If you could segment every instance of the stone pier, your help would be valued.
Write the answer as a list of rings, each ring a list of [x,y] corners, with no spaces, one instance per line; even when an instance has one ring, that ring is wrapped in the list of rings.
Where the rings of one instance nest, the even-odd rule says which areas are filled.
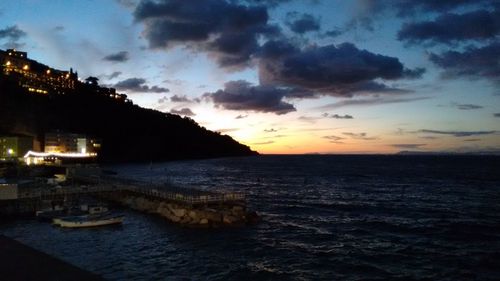
[[[244,201],[227,202],[216,204],[200,204],[194,205],[168,201],[152,198],[135,194],[104,194],[102,198],[130,208],[139,211],[158,215],[173,223],[190,227],[207,227],[230,226],[240,226],[251,223],[257,222],[259,217],[256,213],[248,211]]]

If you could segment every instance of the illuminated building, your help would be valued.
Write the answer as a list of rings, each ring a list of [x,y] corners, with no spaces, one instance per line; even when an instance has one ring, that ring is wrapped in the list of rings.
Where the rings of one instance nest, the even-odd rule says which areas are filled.
[[[9,49],[5,51],[0,50],[0,62],[3,74],[12,79],[18,82],[20,86],[26,89],[30,92],[41,94],[55,93],[56,94],[63,94],[74,89],[78,80],[78,74],[71,69],[68,71],[63,71],[51,68],[34,60],[29,59],[26,52],[21,52],[14,49]]]
[[[67,163],[74,163],[91,162],[95,160],[101,147],[100,141],[96,139],[85,136],[87,135],[71,133],[54,132],[45,134],[45,141],[44,152],[39,152],[28,150],[22,155],[26,164],[30,165],[49,164],[49,165]]]
[[[28,58],[27,52],[23,52],[12,49],[7,49],[6,51],[0,50],[0,59],[1,73],[4,74],[5,78],[15,82],[31,93],[48,95],[49,94],[64,94],[72,92],[77,89],[84,89],[84,93],[93,93],[105,96],[117,102],[132,104],[132,101],[124,94],[118,94],[114,88],[109,88],[98,86],[98,78],[92,76],[87,78],[84,83],[78,78],[78,74],[71,69],[68,71],[63,71],[55,69]]]
[[[68,133],[54,132],[45,134],[45,140],[44,151],[47,153],[79,153],[83,154],[88,153],[97,153],[100,149],[101,145],[99,140],[92,138],[87,137],[86,135],[80,134]]]
[[[33,137],[27,136],[0,136],[0,160],[6,161],[7,160],[15,160],[21,158],[29,151],[33,149]]]

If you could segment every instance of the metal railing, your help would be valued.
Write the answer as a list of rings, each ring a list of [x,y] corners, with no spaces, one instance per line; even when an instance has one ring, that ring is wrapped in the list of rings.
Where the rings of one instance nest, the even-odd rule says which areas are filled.
[[[165,200],[194,205],[195,204],[208,204],[221,203],[235,201],[245,201],[245,194],[236,192],[224,193],[204,191],[182,187],[156,185],[151,187],[143,182],[111,179],[101,179],[92,186],[78,186],[51,188],[38,188],[26,190],[18,190],[18,199],[34,199],[38,198],[42,199],[57,196],[66,196],[125,191],[155,198]]]

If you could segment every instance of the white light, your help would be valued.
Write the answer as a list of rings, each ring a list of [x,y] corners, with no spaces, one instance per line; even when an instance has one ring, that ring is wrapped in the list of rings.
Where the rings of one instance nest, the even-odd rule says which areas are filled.
[[[98,155],[95,153],[67,153],[51,152],[47,153],[41,152],[28,151],[24,156],[24,158],[33,157],[57,157],[78,158],[84,158],[95,157]]]
[[[14,154],[14,150],[10,148],[7,150],[7,152],[9,155],[13,155]]]

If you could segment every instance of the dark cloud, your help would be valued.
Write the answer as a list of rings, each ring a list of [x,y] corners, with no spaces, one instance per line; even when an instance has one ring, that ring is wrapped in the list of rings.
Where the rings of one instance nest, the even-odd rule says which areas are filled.
[[[170,98],[171,102],[182,103],[189,103],[195,101],[190,99],[186,96],[181,96],[175,95]],[[197,99],[196,101],[198,101]]]
[[[223,129],[219,129],[215,130],[216,132],[223,133],[227,133],[237,131],[240,129],[236,128],[225,128]]]
[[[158,98],[158,103],[160,103],[160,104],[168,102],[168,98],[167,97],[163,97],[159,99]]]
[[[440,1],[432,0],[425,0],[413,1],[399,1],[395,5],[399,16],[405,16],[412,15],[418,12],[445,12],[453,10],[462,7],[468,6],[485,7],[490,6],[491,0],[438,0]],[[392,0],[386,0],[386,5],[393,2]]]
[[[427,144],[391,144],[390,146],[397,148],[404,149],[416,149],[426,145]]]
[[[422,76],[426,71],[426,69],[421,67],[418,67],[414,69],[406,69],[402,72],[404,73],[404,77],[408,79],[420,79]]]
[[[127,8],[131,9],[136,7],[138,4],[139,0],[116,0],[116,2],[126,8]]]
[[[6,49],[23,49],[26,45],[25,43],[12,41],[8,41],[1,46]]]
[[[114,62],[124,62],[129,60],[129,53],[126,51],[122,51],[120,52],[108,55],[103,58],[103,60]]]
[[[326,117],[336,119],[351,119],[355,118],[351,115],[345,114],[347,115],[342,115],[336,114],[330,115],[326,113],[325,112],[324,117]]]
[[[65,29],[65,27],[61,25],[57,25],[59,26],[55,26],[53,29],[54,31],[59,32],[64,31]]]
[[[482,47],[469,46],[463,52],[455,51],[449,51],[439,54],[430,53],[429,58],[435,65],[440,67],[444,70],[443,77],[448,78],[468,77],[473,79],[484,78],[499,82],[500,80],[500,42],[494,42],[490,44]]]
[[[0,30],[0,39],[8,39],[14,41],[16,41],[26,36],[26,32],[20,29],[17,25],[13,25]]]
[[[265,129],[264,132],[269,133],[277,132],[279,130],[277,130],[273,128],[269,129]]]
[[[385,104],[400,103],[410,102],[422,100],[429,99],[429,97],[419,97],[399,98],[373,97],[375,98],[355,99],[344,100],[319,107],[319,109],[335,109],[343,107],[354,106],[368,106]]]
[[[123,73],[119,71],[116,71],[112,73],[108,76],[108,79],[113,79],[118,77]]]
[[[369,137],[366,135],[368,134],[363,132],[361,133],[343,132],[342,134],[346,136],[353,138],[351,139],[362,140],[374,140],[379,139],[376,137]]]
[[[282,88],[271,86],[252,86],[249,82],[238,80],[240,81],[231,81],[226,83],[224,90],[219,90],[212,93],[207,93],[203,96],[210,99],[214,102],[215,106],[230,110],[246,110],[258,112],[271,112],[279,115],[288,113],[296,110],[292,104],[283,101],[282,99],[290,93],[289,89]]]
[[[20,43],[19,40],[26,36],[28,34],[26,32],[20,29],[17,25],[12,25],[14,26],[9,26],[3,29],[0,29],[0,40],[6,40],[6,41],[3,45],[3,47],[7,49],[10,48],[21,48],[25,45],[24,43]]]
[[[438,139],[438,137],[434,136],[421,136],[418,138],[431,140]]]
[[[388,13],[394,14],[399,17],[403,18],[414,15],[418,13],[439,13],[446,12],[465,7],[479,7],[477,8],[491,7],[492,0],[420,0],[416,1],[410,0],[395,1],[393,0],[356,0],[355,5],[355,12],[351,21],[347,24],[347,28],[349,29],[361,27],[371,31],[375,31],[375,21],[386,17]]]
[[[343,34],[343,32],[339,29],[334,29],[327,31],[322,35],[326,37],[330,37],[334,38],[339,36]]]
[[[480,105],[470,104],[459,104],[455,103],[452,105],[461,110],[471,110],[480,109],[484,108],[484,107]]]
[[[496,131],[447,131],[437,130],[423,129],[416,132],[421,133],[433,134],[442,135],[448,135],[456,137],[465,137],[483,135],[489,135],[497,133]]]
[[[239,115],[234,118],[236,119],[243,119],[248,117],[248,115]]]
[[[320,24],[319,19],[310,14],[305,13],[300,15],[296,12],[289,12],[287,15],[287,19],[286,23],[289,28],[294,32],[298,34],[302,34],[313,31],[320,31]]]
[[[408,78],[414,78],[421,70],[412,71],[405,69],[402,63],[396,58],[372,53],[366,50],[361,50],[350,43],[344,43],[339,45],[315,46],[304,49],[300,49],[292,44],[284,41],[269,41],[263,47],[260,54],[259,73],[261,84],[274,84],[292,86],[299,88],[306,89],[310,92],[339,96],[349,96],[362,93],[404,93],[404,90],[392,88],[375,80],[376,79],[392,80]]]
[[[330,136],[323,136],[322,138],[329,140],[329,142],[339,144],[343,144],[344,142],[340,140],[344,140],[346,138],[342,137],[341,137],[333,135],[328,135]]]
[[[187,108],[183,108],[178,110],[176,109],[172,109],[171,108],[170,113],[179,115],[188,116],[194,116],[196,115],[191,109]]]
[[[123,80],[112,86],[115,88],[121,91],[126,91],[144,93],[148,92],[149,93],[164,93],[169,92],[169,90],[165,88],[156,86],[152,86],[152,87],[145,85],[146,81],[145,79],[141,78],[128,78],[130,79]]]
[[[167,48],[179,45],[188,46],[195,50],[208,51],[222,67],[242,67],[247,66],[253,54],[259,47],[258,41],[263,36],[269,36],[280,33],[278,28],[268,24],[268,15],[266,6],[246,6],[234,1],[229,2],[216,0],[194,0],[190,1],[180,0],[164,0],[156,1],[144,0],[136,7],[134,14],[135,20],[144,23],[145,27],[143,35],[148,40],[150,48]]]
[[[250,4],[256,4],[265,5],[269,7],[275,7],[281,4],[286,3],[292,1],[290,0],[244,0],[244,1],[249,3]],[[315,0],[310,0],[313,1]]]
[[[493,116],[496,117],[500,118],[500,113],[494,113]]]
[[[274,141],[264,141],[266,142],[262,142],[252,143],[252,145],[265,145],[274,143]]]
[[[118,77],[123,73],[120,71],[116,71],[109,74],[105,74],[99,75],[99,78],[103,79],[107,79],[110,80]],[[115,85],[109,85],[108,86],[112,87]]]
[[[436,43],[453,44],[460,41],[467,40],[477,40],[492,39],[500,34],[500,10],[496,10],[492,12],[485,10],[479,10],[461,14],[452,14],[450,13],[439,16],[435,20],[405,24],[398,33],[398,39],[407,43],[412,44],[427,42]]]
[[[319,117],[315,117],[305,116],[302,116],[298,117],[298,120],[310,123],[315,123],[318,119],[322,119]]]

